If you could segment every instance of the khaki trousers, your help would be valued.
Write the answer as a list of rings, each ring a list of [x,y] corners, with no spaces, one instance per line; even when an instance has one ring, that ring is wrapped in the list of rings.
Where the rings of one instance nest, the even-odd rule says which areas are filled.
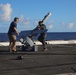
[[[8,33],[9,43],[9,47],[10,51],[13,51],[11,50],[16,51],[16,35],[9,35]]]

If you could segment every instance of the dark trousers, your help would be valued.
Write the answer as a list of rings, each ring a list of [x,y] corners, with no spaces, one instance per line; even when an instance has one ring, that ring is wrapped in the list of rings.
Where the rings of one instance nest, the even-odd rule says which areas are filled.
[[[39,41],[42,43],[43,47],[43,49],[47,49],[46,48],[45,36],[40,35],[38,38],[38,42]]]

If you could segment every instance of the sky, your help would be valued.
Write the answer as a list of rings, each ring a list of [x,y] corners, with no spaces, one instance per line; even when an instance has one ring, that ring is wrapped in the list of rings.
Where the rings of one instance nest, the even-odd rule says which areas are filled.
[[[18,21],[17,28],[19,32],[20,32],[24,30],[31,30],[35,28],[38,24],[38,21],[41,21],[48,12],[52,14],[49,19],[45,22],[45,24],[48,30],[48,32],[76,32],[76,0],[0,0],[0,33],[7,33],[11,22],[13,21],[14,17],[18,17],[19,19],[19,23]]]

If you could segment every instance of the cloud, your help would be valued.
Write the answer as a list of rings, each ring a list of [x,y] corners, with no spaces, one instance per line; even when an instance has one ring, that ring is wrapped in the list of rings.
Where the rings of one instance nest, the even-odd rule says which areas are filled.
[[[24,16],[22,14],[19,19],[19,23],[22,25],[29,25],[30,23],[30,19],[28,18],[24,18]]]
[[[75,24],[74,26],[74,23],[69,23],[68,28],[70,29],[74,28]]]
[[[0,20],[3,21],[10,21],[11,17],[12,9],[10,4],[8,3],[6,4],[0,4],[0,9],[2,13],[0,13]]]
[[[52,24],[48,26],[51,30],[53,27],[53,25]]]
[[[54,20],[50,20],[52,21],[48,22],[48,28],[51,29],[53,28]]]
[[[65,26],[66,26],[65,22],[62,22],[62,25]]]
[[[39,21],[41,20],[39,19],[35,20],[34,19],[33,25],[36,25],[37,26]]]
[[[62,22],[62,26],[63,26],[68,29],[71,29],[76,28],[75,25],[76,24],[72,22],[67,24],[68,23]]]

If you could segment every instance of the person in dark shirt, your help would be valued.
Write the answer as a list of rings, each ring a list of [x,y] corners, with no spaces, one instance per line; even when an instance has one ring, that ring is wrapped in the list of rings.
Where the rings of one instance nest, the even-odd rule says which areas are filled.
[[[46,43],[47,44],[45,41],[46,37],[46,32],[43,32],[43,34],[42,32],[38,38],[38,40],[42,43],[43,47],[43,51],[47,51]],[[40,28],[40,30],[46,30],[46,28],[45,23],[44,25],[42,21],[39,21],[38,24],[40,25],[38,25]]]
[[[38,41],[40,41],[42,43],[43,47],[43,51],[46,51],[47,49],[46,44],[48,43],[45,42],[46,36],[46,32],[41,32],[43,33],[37,33],[30,36],[29,36],[33,41],[33,38],[37,36],[39,34],[41,35],[38,37]],[[39,21],[37,26],[34,30],[33,28],[33,31],[38,30],[47,30],[45,25],[44,25],[42,21]]]
[[[15,16],[14,21],[11,22],[8,32],[9,44],[9,48],[10,52],[16,52],[16,35],[19,35],[17,28],[17,22],[20,20],[16,17]]]

